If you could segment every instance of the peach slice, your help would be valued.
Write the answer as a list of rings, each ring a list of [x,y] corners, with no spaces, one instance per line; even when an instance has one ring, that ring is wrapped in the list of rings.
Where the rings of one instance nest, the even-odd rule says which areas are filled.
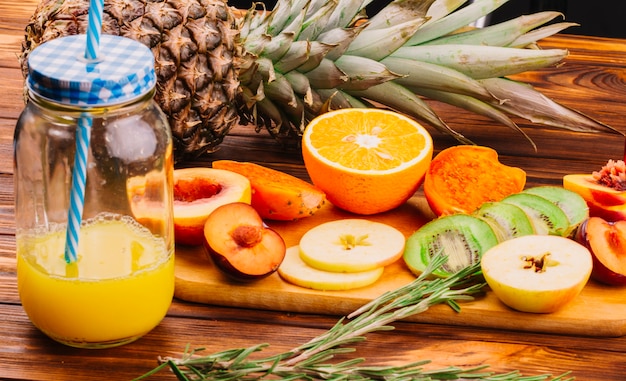
[[[172,220],[171,211],[165,207],[165,197],[169,197],[170,189],[170,180],[160,172],[151,172],[143,176],[134,176],[127,179],[126,187],[129,206],[136,221],[146,227],[155,235],[172,238],[170,232]]]
[[[300,239],[300,255],[303,261],[310,266],[320,270],[334,272],[360,272],[386,266],[394,262],[402,256],[404,250],[406,239],[400,231],[389,225],[364,219],[341,219],[320,224],[307,231]]]
[[[591,217],[580,228],[577,233],[576,240],[586,246],[591,252],[593,256],[593,263],[592,278],[602,283],[613,285],[626,285],[626,221],[609,222],[599,217]]]
[[[364,287],[372,284],[380,278],[384,271],[384,267],[379,267],[372,270],[360,272],[329,272],[316,269],[306,264],[300,257],[300,250],[299,246],[293,246],[287,249],[285,258],[278,270],[278,274],[289,283],[302,287],[307,288],[324,291],[341,291]]]
[[[174,200],[174,228],[175,240],[176,244],[195,245],[201,245],[204,240],[204,225],[209,215],[218,207],[229,203],[240,202],[251,204],[251,188],[249,180],[244,176],[230,171],[212,168],[197,167],[193,168],[175,169],[174,174],[173,196]]]
[[[261,279],[274,273],[279,267],[284,259],[286,252],[286,245],[280,234],[265,225],[259,214],[250,204],[238,202],[223,205],[214,210],[208,217],[204,229],[204,246],[217,268],[233,279],[239,281],[249,281]]]
[[[563,177],[563,186],[564,188],[575,192],[582,196],[586,201],[589,208],[589,215],[593,217],[599,217],[609,221],[613,221],[626,220],[626,191],[617,190],[610,187],[599,184],[594,179],[591,174],[571,174]]]
[[[588,202],[592,202],[599,205],[606,206],[614,206],[626,204],[626,191],[620,191],[604,185],[598,184],[590,174],[570,174],[563,177],[563,184],[564,188],[571,190],[579,194]]]

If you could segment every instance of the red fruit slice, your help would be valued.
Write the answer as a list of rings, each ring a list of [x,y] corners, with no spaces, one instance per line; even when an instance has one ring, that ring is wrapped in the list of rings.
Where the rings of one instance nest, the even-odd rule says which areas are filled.
[[[590,174],[570,174],[563,177],[563,184],[564,188],[571,190],[581,195],[587,202],[591,202],[599,205],[600,206],[614,206],[626,204],[626,191],[617,190],[601,184]]]
[[[593,268],[592,277],[596,280],[603,283],[613,285],[626,285],[626,221],[609,222],[599,217],[592,217],[580,228],[578,236],[578,240],[589,248],[593,256]]]
[[[244,203],[230,203],[217,208],[208,216],[204,229],[204,245],[217,268],[235,280],[242,281],[256,280],[267,276],[273,273],[278,269],[286,254],[286,246],[282,237],[275,231],[265,226],[260,216],[251,205]]]
[[[175,240],[177,244],[194,245],[202,245],[203,239],[203,231],[206,219],[216,208],[222,205],[234,202],[251,203],[251,186],[249,181],[245,176],[225,170],[198,167],[194,168],[175,169],[174,174],[173,194],[174,198],[174,224]]]

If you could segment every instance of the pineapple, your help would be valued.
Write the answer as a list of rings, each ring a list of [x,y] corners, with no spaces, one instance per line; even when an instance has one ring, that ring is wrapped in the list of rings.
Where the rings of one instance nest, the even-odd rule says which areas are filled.
[[[279,141],[298,142],[304,128],[313,117],[330,109],[349,107],[388,107],[425,122],[441,132],[453,135],[459,142],[472,144],[470,140],[452,129],[424,101],[424,97],[445,102],[487,116],[522,133],[510,116],[521,117],[550,126],[580,131],[614,131],[612,128],[556,103],[525,84],[506,79],[507,75],[557,65],[568,53],[564,49],[538,49],[536,41],[575,24],[561,22],[545,25],[560,15],[556,12],[541,12],[479,29],[465,27],[504,4],[508,0],[478,0],[466,5],[467,0],[395,0],[371,18],[366,17],[364,9],[373,0],[279,0],[273,10],[265,10],[261,4],[246,11],[235,10],[222,0],[105,0],[102,33],[121,35],[140,41],[153,50],[158,81],[155,99],[169,118],[175,145],[175,159],[180,162],[215,150],[236,123],[264,128]],[[56,37],[86,32],[89,0],[42,0],[27,26],[20,60],[25,74],[28,54],[39,44]]]

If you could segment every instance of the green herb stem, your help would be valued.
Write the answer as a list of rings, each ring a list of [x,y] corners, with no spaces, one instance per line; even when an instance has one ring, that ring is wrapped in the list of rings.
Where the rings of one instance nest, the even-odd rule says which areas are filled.
[[[270,344],[260,344],[244,348],[227,350],[203,356],[196,355],[204,348],[190,350],[188,346],[181,358],[159,358],[160,365],[136,380],[144,379],[168,368],[181,380],[187,381],[194,380],[240,381],[258,380],[262,378],[288,380],[334,380],[365,381],[376,380],[413,381],[440,380],[530,381],[568,381],[574,379],[567,373],[554,377],[550,375],[524,376],[518,371],[498,374],[484,370],[489,366],[482,366],[469,369],[454,367],[432,370],[426,370],[422,367],[431,361],[425,360],[397,366],[360,366],[366,359],[357,357],[341,362],[330,363],[336,356],[356,352],[350,345],[366,340],[365,335],[375,331],[394,330],[390,323],[421,313],[438,304],[446,304],[459,313],[460,309],[457,301],[471,300],[476,293],[482,292],[484,285],[480,271],[480,264],[476,263],[446,278],[432,278],[432,272],[446,262],[446,257],[439,255],[434,257],[429,267],[417,278],[409,284],[383,294],[340,320],[326,332],[291,350],[277,355],[258,359],[251,358],[252,354],[262,352]]]

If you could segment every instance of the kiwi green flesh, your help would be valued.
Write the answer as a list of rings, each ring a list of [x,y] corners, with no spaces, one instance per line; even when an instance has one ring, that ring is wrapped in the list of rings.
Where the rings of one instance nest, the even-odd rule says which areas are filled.
[[[577,193],[561,187],[555,186],[538,186],[524,190],[523,192],[540,196],[546,198],[561,209],[566,215],[569,221],[569,227],[565,234],[567,236],[573,235],[578,227],[589,217],[589,213],[588,206],[584,198]]]
[[[438,254],[446,255],[448,259],[443,266],[433,272],[434,276],[446,277],[478,261],[484,252],[498,243],[496,234],[489,224],[480,218],[464,214],[455,214],[437,218],[427,223],[411,235],[407,240],[403,256],[405,263],[414,274],[419,275],[425,270],[432,258]]]
[[[569,219],[563,210],[552,202],[543,197],[529,193],[522,192],[508,196],[501,201],[502,202],[515,205],[521,208],[528,216],[534,227],[536,234],[543,235],[550,235],[567,236],[570,225]]]
[[[535,230],[533,225],[526,212],[516,205],[499,202],[486,202],[472,214],[487,222],[492,227],[498,238],[499,242],[521,236],[534,234]]]

